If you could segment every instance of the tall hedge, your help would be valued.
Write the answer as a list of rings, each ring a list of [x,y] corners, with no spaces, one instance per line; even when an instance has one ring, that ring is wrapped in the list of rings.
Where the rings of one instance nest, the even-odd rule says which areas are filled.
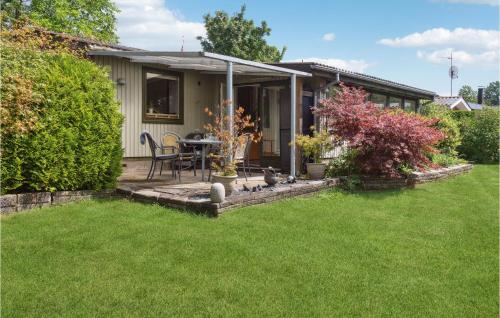
[[[113,187],[121,171],[121,127],[122,117],[117,103],[114,98],[114,89],[106,70],[89,61],[64,52],[42,51],[24,48],[3,44],[1,48],[1,100],[2,104],[1,117],[2,121],[1,138],[1,192],[42,191],[92,189],[96,190]]]
[[[465,158],[472,161],[480,163],[498,163],[499,159],[500,116],[498,108],[486,107],[482,110],[465,113],[457,113],[454,117],[458,120],[462,136],[462,142],[458,149],[459,153]]]
[[[434,126],[434,127],[438,129],[443,133],[445,137],[435,146],[441,153],[451,156],[457,156],[457,148],[461,143],[461,136],[458,122],[454,119],[452,115],[452,111],[440,105],[431,103],[423,106],[420,111],[423,115],[430,118],[435,118],[439,119]]]

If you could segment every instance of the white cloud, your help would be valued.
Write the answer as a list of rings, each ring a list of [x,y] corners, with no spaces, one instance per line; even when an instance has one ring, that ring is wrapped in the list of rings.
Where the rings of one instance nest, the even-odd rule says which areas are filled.
[[[444,47],[451,46],[468,47],[476,49],[500,49],[500,31],[494,30],[488,30],[465,28],[457,28],[453,30],[449,30],[444,28],[435,28],[419,33],[413,33],[403,37],[381,39],[377,43],[393,47]]]
[[[363,72],[369,67],[374,65],[363,60],[348,60],[329,58],[312,58],[299,59],[288,61],[291,62],[311,62],[323,64],[340,68],[356,72]]]
[[[184,39],[184,50],[189,51],[196,51],[200,50],[200,45],[196,37],[206,35],[203,23],[185,21],[183,17],[167,8],[163,0],[115,0],[116,4],[121,11],[117,16],[117,31],[121,44],[148,50],[165,50],[180,51]]]
[[[483,65],[495,65],[495,63],[498,63],[499,59],[498,51],[493,50],[489,51],[485,51],[480,53],[472,53],[462,50],[453,50],[453,61],[458,65],[474,64]],[[449,63],[449,61],[446,57],[450,56],[451,48],[446,49],[429,51],[422,51],[420,49],[417,53],[417,57],[432,63]]]
[[[423,60],[433,63],[444,63],[448,61],[444,58],[450,55],[450,51],[453,51],[454,61],[459,65],[470,65],[495,66],[499,64],[500,36],[500,31],[494,30],[489,30],[465,28],[457,28],[453,30],[449,30],[444,28],[435,28],[421,32],[413,33],[402,37],[381,39],[377,43],[397,48],[406,47],[421,48],[417,53],[417,57]]]
[[[445,2],[455,4],[459,3],[462,4],[471,4],[486,5],[497,6],[499,5],[499,1],[497,0],[434,0],[431,2]]]
[[[327,33],[323,35],[322,39],[325,41],[329,42],[334,41],[336,37],[334,33]]]

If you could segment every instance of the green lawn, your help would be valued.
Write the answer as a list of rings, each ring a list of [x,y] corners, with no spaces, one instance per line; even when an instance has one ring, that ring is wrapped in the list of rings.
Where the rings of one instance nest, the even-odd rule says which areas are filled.
[[[124,201],[92,201],[36,211],[2,218],[1,266],[1,303],[3,317],[110,316],[167,316],[204,317],[208,316],[301,317],[348,316],[379,317],[498,317],[499,255],[498,166],[478,166],[468,175],[420,186],[413,190],[352,194],[330,191],[308,198],[301,198],[235,210],[215,219],[181,213],[159,207]]]

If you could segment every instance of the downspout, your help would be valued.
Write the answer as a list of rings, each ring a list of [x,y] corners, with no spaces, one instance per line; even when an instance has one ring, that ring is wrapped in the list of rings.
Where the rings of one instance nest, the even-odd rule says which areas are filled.
[[[340,83],[340,73],[335,73],[335,80],[331,81],[333,82],[328,83],[324,89],[325,92],[328,92],[330,88]],[[314,104],[316,107],[318,103],[321,98],[321,89],[317,90],[316,90],[314,94]],[[320,128],[320,122],[319,117],[315,116],[315,125],[317,130],[321,129]]]

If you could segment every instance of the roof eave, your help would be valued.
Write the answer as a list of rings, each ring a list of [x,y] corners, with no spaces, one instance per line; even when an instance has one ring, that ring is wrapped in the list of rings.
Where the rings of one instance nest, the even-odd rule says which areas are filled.
[[[239,64],[276,72],[290,75],[294,74],[303,77],[312,77],[311,73],[304,72],[286,68],[266,64],[223,55],[214,53],[204,52],[182,52],[160,51],[121,51],[99,50],[90,50],[87,54],[91,56],[105,56],[128,57],[141,56],[164,57],[194,58],[199,57],[203,57],[211,59]]]

